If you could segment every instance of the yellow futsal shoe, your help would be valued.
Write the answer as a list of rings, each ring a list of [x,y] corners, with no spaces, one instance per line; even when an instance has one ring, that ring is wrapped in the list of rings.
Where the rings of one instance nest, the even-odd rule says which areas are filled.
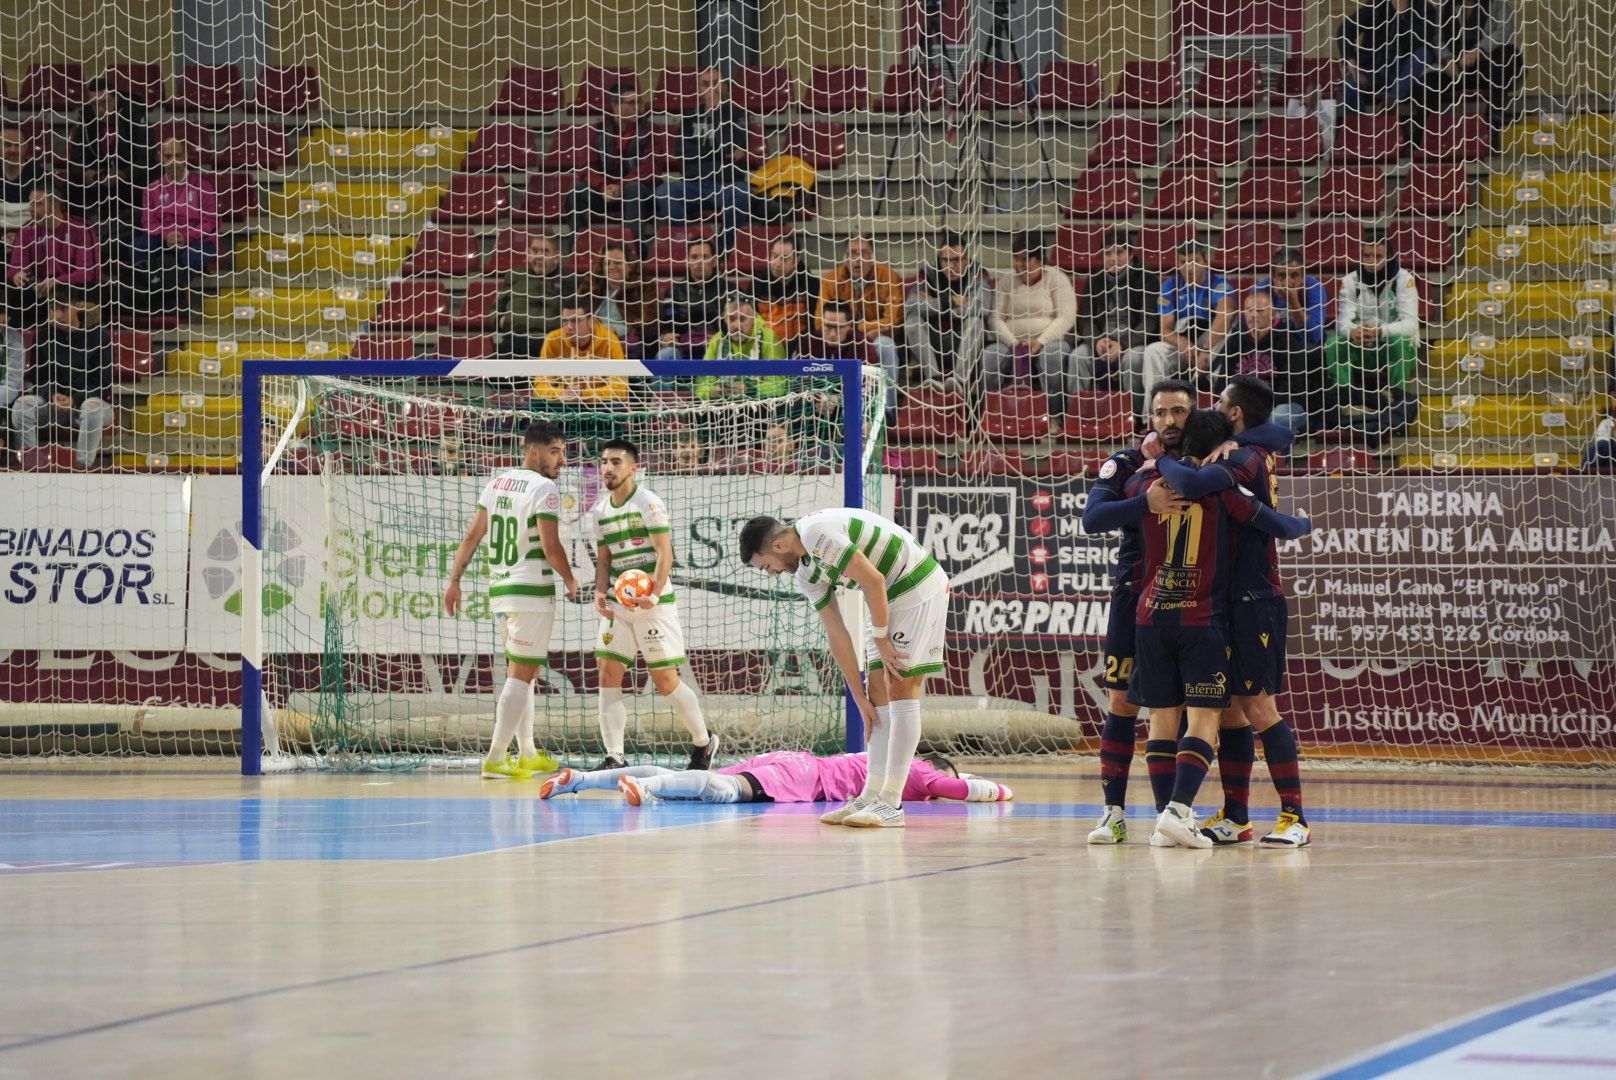
[[[516,760],[517,767],[528,771],[533,774],[546,774],[556,771],[559,767],[558,761],[539,749],[532,757],[521,757]]]
[[[483,779],[506,780],[526,780],[532,777],[532,771],[519,766],[514,758],[507,757],[498,759],[484,759],[481,775]]]

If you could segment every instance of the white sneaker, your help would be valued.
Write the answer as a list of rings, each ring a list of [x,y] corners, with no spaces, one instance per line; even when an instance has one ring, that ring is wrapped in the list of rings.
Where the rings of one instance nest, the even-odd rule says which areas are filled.
[[[1227,817],[1220,808],[1217,814],[1198,830],[1216,845],[1223,846],[1250,843],[1253,838],[1253,830],[1250,824],[1240,824]]]
[[[1261,843],[1268,846],[1298,848],[1310,845],[1310,828],[1299,820],[1296,815],[1281,812],[1274,830],[1262,837]]]
[[[1107,805],[1102,816],[1088,836],[1088,844],[1111,845],[1126,843],[1127,838],[1127,829],[1123,807]]]
[[[846,826],[860,828],[900,828],[905,826],[904,811],[899,807],[894,807],[881,801],[876,801],[843,819],[841,823]]]
[[[866,799],[862,796],[857,796],[842,806],[827,812],[820,817],[820,823],[832,825],[842,825],[846,818],[863,810],[870,805],[873,800]]]
[[[1192,848],[1210,848],[1214,845],[1212,840],[1198,831],[1193,811],[1188,807],[1178,803],[1169,803],[1166,809],[1159,815],[1156,826],[1156,833],[1174,841],[1180,846]],[[1155,842],[1154,836],[1152,842],[1156,846],[1166,846]]]
[[[657,796],[644,787],[639,778],[626,775],[619,778],[617,785],[619,791],[630,805],[637,806],[657,800]]]

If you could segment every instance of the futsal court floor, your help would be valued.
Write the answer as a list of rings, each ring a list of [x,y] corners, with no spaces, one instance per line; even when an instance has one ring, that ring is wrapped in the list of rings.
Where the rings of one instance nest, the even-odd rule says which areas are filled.
[[[232,775],[227,767],[0,766],[0,1077],[682,1077],[1079,1078],[1326,1077],[1587,1078],[1616,1075],[1616,777],[1599,774],[1306,774],[1315,845],[1299,851],[1153,849],[1146,842],[1152,814],[1131,808],[1132,842],[1119,848],[1087,845],[1098,789],[1094,759],[980,768],[1016,789],[1013,804],[911,804],[904,831],[822,827],[816,806],[662,803],[631,809],[613,793],[539,800],[537,783],[488,783],[472,775]],[[1272,822],[1272,789],[1254,776],[1257,823]]]

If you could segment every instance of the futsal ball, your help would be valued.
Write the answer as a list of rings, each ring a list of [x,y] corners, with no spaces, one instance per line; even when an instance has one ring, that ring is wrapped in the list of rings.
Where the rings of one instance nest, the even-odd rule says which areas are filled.
[[[652,593],[654,582],[650,575],[640,570],[628,570],[618,576],[613,589],[618,600],[629,606],[631,601],[649,597]]]

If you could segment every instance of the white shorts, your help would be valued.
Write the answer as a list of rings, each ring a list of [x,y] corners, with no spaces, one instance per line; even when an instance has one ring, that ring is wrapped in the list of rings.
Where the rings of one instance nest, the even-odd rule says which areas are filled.
[[[496,612],[496,617],[500,627],[502,645],[507,660],[522,663],[545,665],[550,648],[550,641],[555,615],[554,606],[541,611]]]
[[[612,659],[632,668],[637,655],[643,655],[648,668],[655,669],[675,666],[685,661],[685,641],[675,603],[660,603],[648,610],[628,610],[615,603],[608,606],[615,616],[600,621],[595,648],[596,659]]]
[[[941,673],[944,669],[949,593],[946,581],[936,574],[936,583],[927,582],[889,608],[889,634],[896,649],[907,665],[896,672],[901,678]],[[873,630],[866,612],[866,662],[870,671],[885,667],[876,648]]]

